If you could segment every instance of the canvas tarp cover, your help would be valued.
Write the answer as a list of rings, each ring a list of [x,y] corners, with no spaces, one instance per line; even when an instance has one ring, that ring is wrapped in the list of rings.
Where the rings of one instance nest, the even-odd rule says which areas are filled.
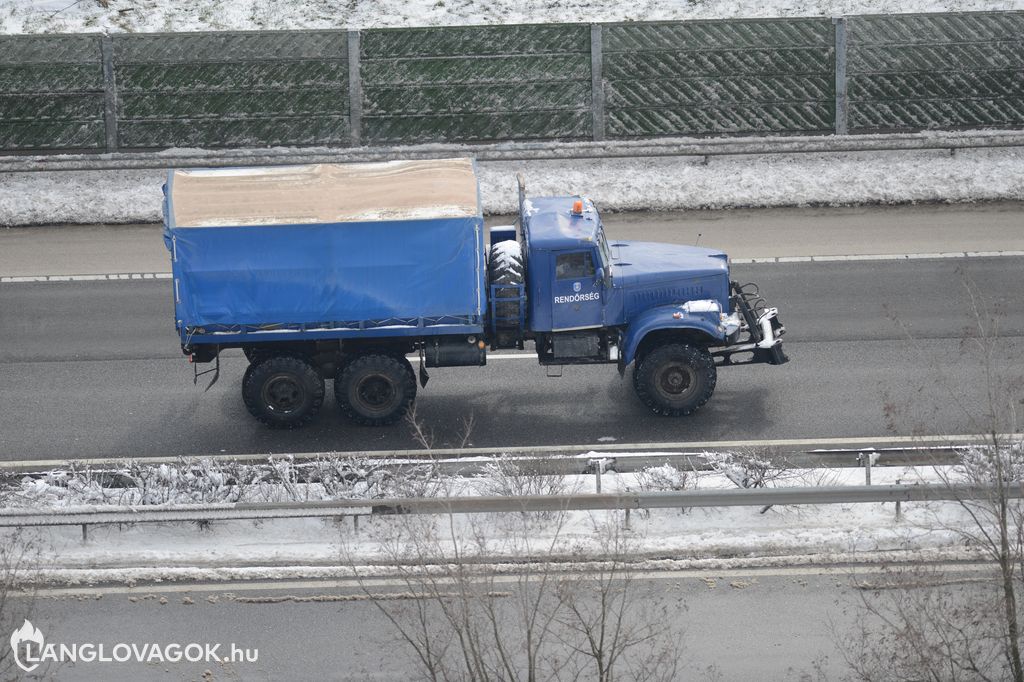
[[[172,252],[177,318],[182,328],[233,326],[309,325],[314,326],[350,325],[357,322],[408,324],[410,320],[456,317],[478,319],[483,313],[483,225],[472,162],[467,160],[338,165],[322,165],[285,168],[171,171],[165,192],[165,233]]]

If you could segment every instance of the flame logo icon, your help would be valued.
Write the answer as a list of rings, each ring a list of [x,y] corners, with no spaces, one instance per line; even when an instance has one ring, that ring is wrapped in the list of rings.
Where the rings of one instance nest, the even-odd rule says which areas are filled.
[[[25,643],[35,643],[41,651],[44,644],[44,636],[42,632],[36,628],[26,619],[21,627],[14,631],[10,638],[10,643],[13,651],[16,664],[26,672],[30,672],[37,668],[39,663],[35,662],[30,665],[22,662],[21,657],[21,645]],[[30,651],[30,646],[25,648]]]

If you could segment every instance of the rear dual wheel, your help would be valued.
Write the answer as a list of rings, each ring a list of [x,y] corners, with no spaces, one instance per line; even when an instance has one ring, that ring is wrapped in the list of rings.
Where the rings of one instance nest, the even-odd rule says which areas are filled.
[[[345,364],[336,377],[334,384],[335,397],[344,414],[352,421],[361,425],[378,426],[392,424],[403,418],[416,396],[416,380],[412,365],[403,357],[373,354],[360,356]]]
[[[315,368],[301,357],[281,355],[259,359],[246,370],[242,387],[243,399],[248,410],[256,419],[272,428],[285,429],[294,429],[307,423],[314,418],[322,406],[324,395],[324,381]]]

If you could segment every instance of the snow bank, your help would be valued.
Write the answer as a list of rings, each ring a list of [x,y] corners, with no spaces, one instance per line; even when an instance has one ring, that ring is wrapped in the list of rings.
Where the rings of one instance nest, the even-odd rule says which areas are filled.
[[[822,205],[891,204],[926,202],[966,202],[992,200],[1024,200],[1024,151],[1012,147],[974,150],[877,152],[712,157],[707,164],[692,158],[652,158],[507,162],[480,162],[479,173],[484,210],[490,214],[511,214],[517,210],[516,172],[524,172],[529,196],[580,194],[593,198],[602,210],[661,210]],[[0,225],[128,223],[159,222],[164,170],[0,174]]]
[[[0,33],[87,32],[169,32],[227,30],[270,30],[327,28],[385,28],[423,26],[542,23],[577,23],[817,16],[822,17],[863,14],[912,13],[1017,10],[1024,9],[1023,0],[709,0],[620,2],[613,0],[360,0],[341,3],[330,0],[306,0],[302,2],[282,2],[278,0],[190,0],[186,2],[168,2],[164,0],[80,0],[0,0]]]

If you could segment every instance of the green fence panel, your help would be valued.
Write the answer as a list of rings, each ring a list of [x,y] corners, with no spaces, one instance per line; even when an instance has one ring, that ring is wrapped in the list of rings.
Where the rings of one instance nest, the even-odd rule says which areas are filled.
[[[486,141],[591,137],[592,133],[590,74],[590,30],[588,26],[543,26],[458,27],[419,29],[372,30],[361,33],[360,65],[363,137],[368,143],[393,144],[440,141]]]
[[[848,72],[850,107],[850,127],[852,132],[910,131],[937,128],[1018,127],[1024,124],[1024,12],[1000,12],[933,15],[864,16],[850,19]]]
[[[118,143],[121,148],[162,148],[183,146],[220,147],[282,145],[344,145],[349,143],[348,50],[347,31],[307,31],[301,32],[126,35],[114,36],[114,58],[117,87]]]
[[[620,24],[604,26],[602,71],[605,103],[605,126],[608,137],[621,138],[668,135],[692,135],[748,133],[824,133],[833,130],[835,111],[834,65],[835,61],[834,27],[829,19],[789,19],[660,23]]]
[[[104,143],[104,86],[100,37],[87,35],[0,36],[0,149],[5,151],[60,150],[102,150]]]

